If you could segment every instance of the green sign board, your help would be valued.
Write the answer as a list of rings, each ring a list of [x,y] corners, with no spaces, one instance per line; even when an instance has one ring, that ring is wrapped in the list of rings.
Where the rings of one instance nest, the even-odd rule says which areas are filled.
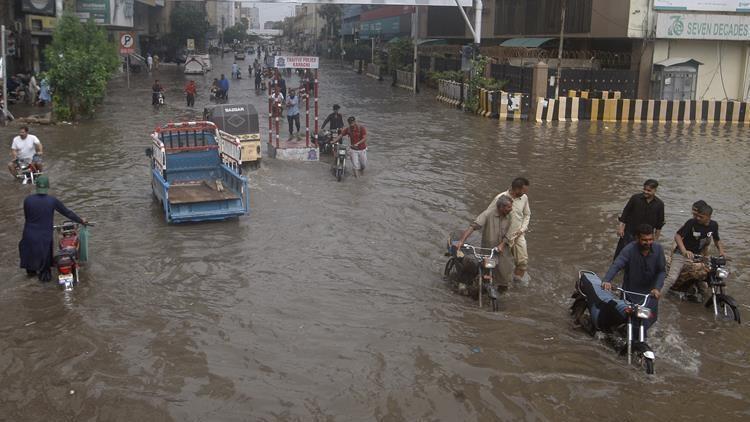
[[[93,19],[95,23],[102,25],[106,25],[111,23],[110,16],[110,0],[76,0],[76,14],[81,20],[86,21],[90,19]]]
[[[408,33],[402,34],[401,31],[401,16],[396,16],[394,17],[389,17],[360,22],[360,37],[364,39],[381,36],[387,38],[400,35],[409,35]]]
[[[656,38],[689,39],[700,39],[734,41],[750,41],[750,16],[741,15],[698,14],[688,13],[659,13],[657,17]]]

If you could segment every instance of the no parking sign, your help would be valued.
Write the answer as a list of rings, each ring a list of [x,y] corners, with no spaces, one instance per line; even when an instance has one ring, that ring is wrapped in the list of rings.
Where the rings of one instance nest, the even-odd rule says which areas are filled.
[[[130,32],[122,32],[120,36],[120,54],[131,54],[135,52],[135,38],[134,33]]]

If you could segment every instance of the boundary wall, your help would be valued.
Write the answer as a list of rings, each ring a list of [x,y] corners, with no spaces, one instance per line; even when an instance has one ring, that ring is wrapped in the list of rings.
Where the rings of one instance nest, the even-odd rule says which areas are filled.
[[[589,99],[574,97],[562,97],[557,100],[551,99],[538,98],[535,118],[536,122],[553,121],[574,121],[583,120],[613,122],[623,121],[642,122],[691,122],[750,123],[750,106],[746,102],[707,100],[665,100]]]

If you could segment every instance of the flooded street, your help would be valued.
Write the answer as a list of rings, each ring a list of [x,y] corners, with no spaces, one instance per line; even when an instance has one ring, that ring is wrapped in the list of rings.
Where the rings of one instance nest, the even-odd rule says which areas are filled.
[[[91,230],[92,261],[83,269],[82,282],[69,296],[55,286],[28,279],[18,265],[18,245],[23,225],[22,200],[32,189],[2,176],[0,272],[0,420],[153,421],[443,421],[646,419],[669,420],[750,420],[749,325],[718,324],[703,306],[663,296],[650,342],[656,353],[656,376],[647,377],[604,343],[573,327],[567,310],[579,268],[605,273],[616,244],[616,215],[647,178],[657,178],[667,217],[662,239],[666,247],[698,198],[712,204],[731,263],[728,291],[739,303],[745,320],[750,320],[750,213],[747,128],[718,125],[539,124],[478,118],[437,102],[429,91],[416,96],[329,63],[321,69],[321,123],[335,102],[369,129],[369,166],[363,178],[335,182],[326,163],[283,162],[264,157],[261,169],[247,172],[251,188],[251,214],[229,222],[169,225],[151,193],[146,149],[151,129],[166,122],[198,118],[208,101],[208,84],[222,70],[228,76],[232,61],[229,55],[204,78],[199,77],[196,109],[186,109],[182,89],[186,77],[170,67],[157,75],[166,89],[167,106],[156,112],[150,105],[150,75],[135,74],[128,90],[124,75],[116,77],[94,121],[30,129],[44,144],[51,192],[81,216],[97,223]],[[448,232],[465,228],[516,175],[530,178],[531,231],[528,235],[530,284],[513,286],[495,314],[452,292],[442,278]],[[260,110],[261,138],[267,142],[267,101],[253,91],[246,60],[240,84],[231,81],[230,102],[252,102]],[[7,148],[18,127],[0,128],[0,136]]]

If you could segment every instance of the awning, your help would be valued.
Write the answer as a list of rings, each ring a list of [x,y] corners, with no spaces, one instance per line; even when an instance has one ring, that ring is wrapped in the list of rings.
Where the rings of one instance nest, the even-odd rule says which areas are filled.
[[[556,38],[514,38],[505,41],[500,44],[500,46],[505,47],[516,47],[537,48],[548,41],[555,39]]]
[[[684,65],[694,65],[692,66],[702,65],[703,63],[691,58],[673,57],[654,63],[654,66],[670,67],[673,66],[686,64]]]
[[[446,45],[448,40],[444,39],[425,39],[417,41],[417,45],[421,46],[426,45]]]

